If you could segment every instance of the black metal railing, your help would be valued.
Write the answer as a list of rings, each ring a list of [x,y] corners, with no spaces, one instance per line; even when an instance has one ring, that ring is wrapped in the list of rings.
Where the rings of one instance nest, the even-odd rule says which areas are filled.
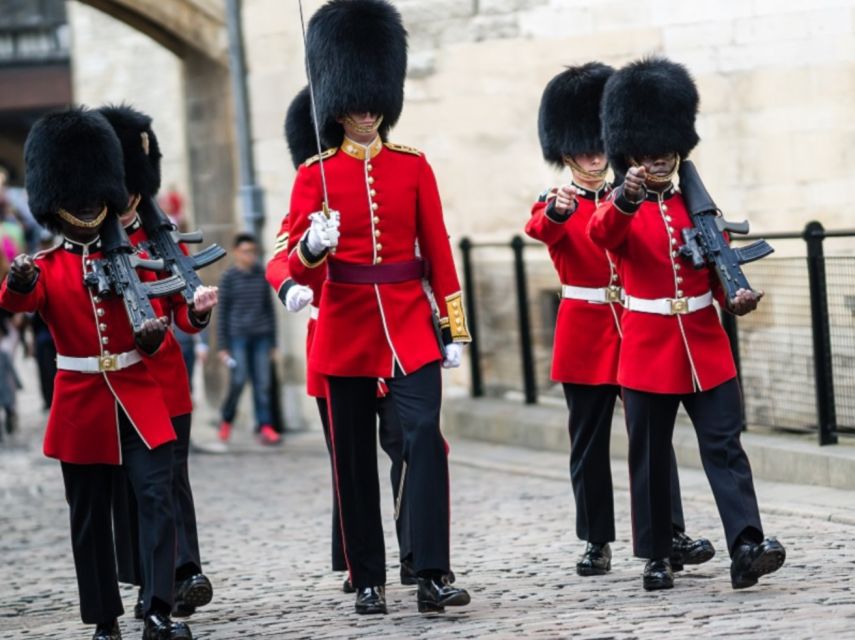
[[[725,313],[722,318],[745,393],[744,423],[798,432],[817,431],[819,444],[835,444],[840,434],[855,434],[855,246],[847,246],[844,255],[826,256],[825,241],[831,238],[855,238],[855,230],[825,230],[819,222],[811,222],[800,232],[772,233],[762,235],[769,240],[804,242],[795,252],[784,252],[744,267],[752,283],[770,294],[755,314],[739,318]],[[475,398],[489,394],[484,372],[484,359],[503,357],[504,369],[509,362],[505,345],[515,337],[519,345],[518,382],[510,385],[521,390],[526,404],[536,404],[539,396],[536,351],[546,352],[551,345],[536,344],[532,321],[529,276],[525,249],[536,248],[542,264],[545,260],[545,246],[516,235],[507,242],[476,243],[465,237],[460,244],[469,327],[474,339],[469,355],[472,394]],[[475,253],[488,249],[500,257],[491,264],[479,264],[479,269],[499,271],[498,280],[508,279],[506,249],[511,251],[516,326],[508,327],[512,310],[507,307],[507,287],[498,286],[492,310],[481,304],[486,274],[476,274]],[[483,316],[494,331],[503,331],[506,335],[486,341],[496,343],[489,354],[479,342],[479,320]],[[551,338],[555,313],[544,313],[551,316],[552,326],[541,330],[544,340]],[[751,241],[756,236],[734,237],[734,241]],[[495,318],[498,313],[506,316],[504,325]],[[549,287],[555,289],[553,274]],[[494,385],[500,391],[508,386]]]

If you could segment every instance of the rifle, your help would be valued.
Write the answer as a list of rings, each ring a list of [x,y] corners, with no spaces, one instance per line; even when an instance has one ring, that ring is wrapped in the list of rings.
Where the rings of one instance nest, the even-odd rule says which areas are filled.
[[[762,239],[740,248],[731,248],[723,232],[746,234],[750,231],[748,221],[737,223],[726,221],[707,191],[693,163],[687,160],[682,162],[679,171],[681,192],[694,226],[683,229],[682,233],[685,244],[679,248],[680,255],[691,260],[693,267],[699,269],[709,266],[713,267],[723,287],[727,299],[731,300],[739,289],[751,290],[751,287],[740,265],[758,260],[774,252],[774,248]]]
[[[182,294],[187,304],[192,304],[196,289],[203,285],[196,271],[209,265],[226,256],[226,251],[216,243],[193,255],[185,255],[178,243],[202,243],[203,235],[201,231],[186,233],[180,233],[158,205],[153,196],[140,201],[138,211],[142,225],[149,239],[143,244],[149,254],[165,263],[167,269],[175,276],[183,280],[184,284]]]
[[[150,282],[142,282],[136,269],[139,268],[151,271],[165,271],[164,261],[158,260],[142,259],[137,255],[122,226],[118,216],[110,215],[100,231],[103,258],[88,260],[86,265],[87,271],[84,277],[84,284],[94,290],[96,295],[103,296],[114,294],[122,298],[129,321],[135,333],[139,333],[147,320],[156,319],[158,316],[151,304],[150,299],[172,295],[181,291],[184,286],[184,281],[175,276]]]

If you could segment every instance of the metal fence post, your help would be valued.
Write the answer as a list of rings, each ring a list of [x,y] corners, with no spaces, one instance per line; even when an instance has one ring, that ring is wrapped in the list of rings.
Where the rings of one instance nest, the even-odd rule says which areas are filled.
[[[522,236],[516,235],[511,240],[510,244],[514,255],[514,268],[516,287],[522,367],[525,400],[525,404],[537,404],[537,392],[531,334],[527,289],[527,281],[523,256],[524,242]]]
[[[807,261],[810,295],[817,412],[820,445],[836,444],[838,440],[832,362],[831,343],[823,243],[825,232],[821,223],[814,221],[806,225],[803,234],[807,247]]]
[[[469,346],[469,352],[471,387],[471,397],[480,397],[484,396],[479,345],[477,334],[476,306],[476,296],[472,268],[471,250],[473,245],[468,237],[463,237],[459,244],[461,252],[463,268],[466,311],[469,330],[472,340]]]
[[[729,339],[732,354],[737,372],[737,378],[741,389],[742,388],[741,365],[739,339],[737,319],[735,315],[722,309],[722,325]],[[743,393],[743,400],[741,404],[741,411],[742,431],[747,430],[745,398]]]

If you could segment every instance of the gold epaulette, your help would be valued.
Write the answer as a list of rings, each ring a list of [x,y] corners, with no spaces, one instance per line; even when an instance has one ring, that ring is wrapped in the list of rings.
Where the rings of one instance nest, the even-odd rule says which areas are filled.
[[[338,151],[338,147],[334,147],[326,150],[307,159],[303,164],[308,167],[322,159],[324,160],[332,156]]]
[[[384,143],[386,147],[392,150],[417,156],[421,156],[422,152],[416,148],[404,145],[397,144],[395,143],[388,142]]]

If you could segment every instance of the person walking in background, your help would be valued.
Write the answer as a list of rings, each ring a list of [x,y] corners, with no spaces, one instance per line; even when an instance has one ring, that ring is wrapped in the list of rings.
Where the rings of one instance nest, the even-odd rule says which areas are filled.
[[[282,437],[271,426],[270,387],[270,357],[275,344],[275,321],[273,305],[264,269],[258,262],[258,249],[255,237],[247,232],[236,235],[233,245],[234,265],[223,274],[219,287],[219,310],[217,330],[217,342],[220,358],[230,369],[229,389],[221,410],[220,440],[229,441],[239,399],[247,380],[251,380],[256,423],[256,432],[263,444],[277,444]]]

